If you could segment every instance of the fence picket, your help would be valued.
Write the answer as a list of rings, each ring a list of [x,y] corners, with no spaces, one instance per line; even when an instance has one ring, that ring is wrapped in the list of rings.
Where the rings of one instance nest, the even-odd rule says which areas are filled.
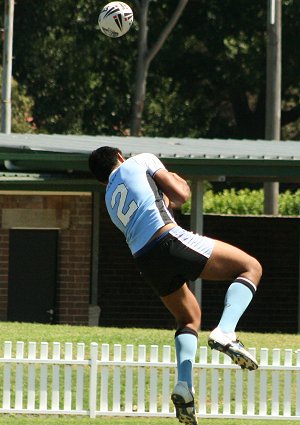
[[[113,380],[113,411],[116,412],[120,412],[120,366],[116,366],[114,367]],[[121,345],[119,344],[115,344],[114,347],[114,361],[119,362],[121,361]]]
[[[3,377],[4,375],[3,394],[3,408],[9,410],[10,410],[11,406],[11,364],[9,363],[5,363],[4,366],[4,372]],[[9,340],[4,343],[4,359],[10,359],[12,355],[12,344]]]
[[[104,412],[108,412],[108,386],[109,374],[109,370],[108,366],[106,366],[102,365],[100,370],[101,382],[101,386],[100,407],[100,411]],[[102,362],[107,362],[109,359],[109,344],[102,344],[102,348],[101,359]]]
[[[264,417],[267,413],[267,371],[265,370],[261,370],[260,373],[260,389],[259,410],[259,415]],[[268,365],[268,349],[266,348],[262,348],[261,351],[261,363],[260,361],[261,366],[265,366]]]
[[[60,375],[60,367],[57,363],[52,366],[52,393],[51,408],[54,412],[59,410],[60,395],[60,385],[59,381]],[[55,342],[53,344],[53,353],[52,358],[55,362],[55,360],[60,360],[60,353],[61,349],[60,344],[61,343]]]
[[[213,368],[211,372],[211,414],[215,414],[214,415],[218,414],[219,406],[219,369],[217,368]],[[213,349],[212,354],[212,364],[216,365],[220,364],[220,352]]]
[[[89,412],[90,418],[95,418],[96,416],[97,393],[97,370],[98,348],[98,344],[96,343],[91,343],[90,349],[91,353],[90,370],[90,375],[89,396]]]
[[[15,409],[20,410],[23,408],[23,397],[24,375],[24,366],[20,361],[20,363],[16,365],[16,380],[15,405]],[[16,358],[20,360],[21,362],[24,358],[24,342],[18,341],[16,345]]]
[[[248,371],[248,387],[247,408],[247,415],[254,415],[255,413],[255,379],[257,375],[254,371]],[[249,350],[250,354],[256,358],[256,349],[254,348],[249,348]]]
[[[223,414],[230,414],[231,412],[231,370],[226,368],[223,372]],[[223,364],[225,365],[229,365],[232,363],[230,357],[228,356],[223,356]]]
[[[71,410],[72,402],[72,367],[69,363],[64,366],[64,409],[65,411],[69,411]],[[64,355],[65,360],[71,361],[72,359],[73,351],[73,347],[72,343],[65,343],[65,357]]]
[[[47,409],[48,393],[47,389],[48,379],[48,368],[47,364],[42,364],[40,368],[40,396],[39,409],[42,410],[46,411]],[[47,360],[48,358],[48,343],[46,342],[42,342],[41,345],[40,359],[43,360]]]
[[[31,411],[35,409],[35,395],[36,391],[35,386],[36,368],[34,363],[29,363],[28,366],[28,390],[27,405],[27,409]],[[29,342],[28,347],[28,360],[35,360],[36,358],[36,342]]]
[[[291,414],[291,403],[292,395],[291,391],[292,383],[292,375],[291,371],[287,370],[284,374],[284,379],[283,398],[284,396],[283,415],[286,416],[290,416]],[[284,365],[288,367],[293,365],[292,364],[292,350],[290,349],[286,349],[285,352],[284,361]]]
[[[170,398],[170,368],[168,367],[164,367],[163,370],[163,374],[162,395],[162,412],[165,413],[169,412]],[[169,346],[164,345],[163,348],[163,363],[167,364],[170,363],[171,353],[171,347]]]
[[[82,365],[78,365],[77,367],[76,380],[76,409],[77,411],[81,411],[83,410],[83,406],[84,384],[84,366]],[[78,343],[77,346],[77,357],[76,357],[78,361],[83,361],[85,358],[85,344],[83,343]]]
[[[133,407],[133,367],[131,366],[126,366],[126,375],[125,396],[125,412],[131,412]],[[130,344],[129,346],[129,343],[126,347],[126,362],[132,363],[134,359],[134,346]]]
[[[157,367],[152,367],[150,370],[150,403],[149,410],[152,414],[157,412],[157,390],[158,378],[157,380],[158,374]],[[152,345],[151,347],[150,358],[150,362],[153,363],[157,363],[158,361],[158,346],[156,345]]]
[[[275,369],[272,373],[272,397],[271,414],[275,416],[279,415],[279,371]],[[279,366],[280,364],[280,349],[273,349],[273,358],[272,365],[275,366]]]
[[[138,366],[138,395],[137,412],[141,413],[145,412],[145,367],[143,366]],[[146,359],[146,346],[144,345],[139,345],[138,350],[138,362],[141,363],[145,363]]]
[[[207,347],[200,347],[200,351],[199,364],[200,368],[199,375],[199,412],[200,416],[201,414],[205,415],[207,411],[206,407],[207,403],[207,371],[206,367],[207,363],[207,358],[208,352]]]

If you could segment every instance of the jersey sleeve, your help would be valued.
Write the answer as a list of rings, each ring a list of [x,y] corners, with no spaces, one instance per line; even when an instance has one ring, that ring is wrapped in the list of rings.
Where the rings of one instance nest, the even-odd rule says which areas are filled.
[[[136,159],[135,160],[146,168],[151,177],[153,177],[156,172],[161,169],[166,169],[166,168],[162,162],[153,154],[149,153],[146,153],[138,155],[132,158]]]

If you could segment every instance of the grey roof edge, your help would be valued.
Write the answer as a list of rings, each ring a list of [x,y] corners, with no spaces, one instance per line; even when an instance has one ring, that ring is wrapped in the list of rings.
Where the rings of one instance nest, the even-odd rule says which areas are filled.
[[[177,159],[207,159],[211,158],[220,159],[242,159],[249,160],[254,159],[277,160],[300,160],[300,142],[294,141],[245,140],[227,139],[200,139],[169,137],[171,138],[149,137],[95,136],[82,135],[34,134],[8,134],[0,133],[0,149],[9,149],[27,152],[45,152],[78,154],[88,154],[93,150],[104,145],[120,147],[125,156],[130,156],[144,152],[150,152],[162,158]]]

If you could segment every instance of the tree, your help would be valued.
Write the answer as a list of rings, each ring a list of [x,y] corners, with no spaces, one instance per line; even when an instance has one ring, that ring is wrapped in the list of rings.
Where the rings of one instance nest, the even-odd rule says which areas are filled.
[[[35,130],[35,126],[32,112],[33,106],[33,99],[29,97],[26,93],[25,88],[20,85],[14,78],[12,81],[12,132],[17,133],[33,133]],[[2,92],[2,78],[0,78],[0,92]],[[2,77],[2,67],[0,67],[0,74]]]
[[[132,65],[135,61],[135,54],[131,54],[136,34],[134,29],[121,39],[110,39],[100,32],[97,23],[100,8],[95,0],[54,0],[50,2],[36,2],[36,0],[23,0],[15,5],[14,52],[13,74],[35,100],[34,111],[35,121],[39,131],[48,133],[99,134],[121,134],[128,128],[130,116],[130,103],[132,88]]]
[[[182,137],[255,138],[264,138],[266,63],[265,53],[266,17],[266,0],[255,1],[251,0],[189,0],[182,14],[148,68],[146,76],[147,89],[142,104],[141,133],[148,136]],[[132,6],[136,19],[130,31],[119,39],[110,39],[104,36],[97,27],[97,18],[101,8],[95,0],[54,0],[46,2],[31,0],[21,0],[15,4],[14,50],[13,75],[34,101],[33,115],[39,131],[51,133],[101,134],[113,135],[128,134],[131,122],[138,57],[138,38],[140,31],[138,4],[145,6],[147,0],[127,1]],[[299,139],[300,130],[299,117],[300,90],[299,86],[300,60],[296,53],[298,39],[294,36],[300,32],[300,2],[293,0],[283,0],[283,25],[282,122],[284,139]],[[174,5],[179,5],[179,0],[160,0],[151,4],[149,0],[146,24],[147,55],[155,47],[174,10]],[[0,12],[4,6],[4,0],[0,0]]]
[[[266,53],[266,0],[255,2],[248,0],[236,1],[201,0],[190,3],[180,21],[180,32],[175,31],[176,39],[171,39],[168,45],[168,53],[163,55],[159,63],[160,69],[153,72],[165,76],[166,70],[172,62],[172,78],[177,81],[181,80],[178,100],[187,110],[184,120],[193,133],[197,137],[204,137],[264,139],[265,119]],[[296,45],[294,34],[300,30],[299,23],[300,3],[292,0],[283,1],[283,37],[282,124],[284,138],[289,138],[288,133],[295,138],[300,131],[299,120],[299,100],[300,93],[297,75],[300,71],[300,61],[295,53]],[[184,55],[184,61],[175,54],[179,51]],[[174,120],[173,131],[179,123]]]
[[[139,22],[138,56],[136,70],[136,76],[134,89],[133,102],[131,125],[131,135],[135,136],[139,135],[144,107],[146,92],[147,78],[149,67],[151,63],[161,49],[170,33],[173,29],[184,10],[189,0],[179,0],[172,16],[161,32],[158,38],[150,49],[148,45],[148,15],[150,4],[152,0],[135,0],[138,12]]]

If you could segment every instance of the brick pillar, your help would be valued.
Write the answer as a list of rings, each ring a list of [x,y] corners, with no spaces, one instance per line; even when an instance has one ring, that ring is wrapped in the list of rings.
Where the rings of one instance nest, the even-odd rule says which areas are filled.
[[[88,322],[88,313],[90,282],[91,256],[91,234],[92,212],[92,200],[90,196],[78,196],[74,197],[64,197],[64,209],[70,209],[70,225],[68,229],[64,229],[60,231],[59,239],[58,270],[57,317],[59,323],[86,325]]]

